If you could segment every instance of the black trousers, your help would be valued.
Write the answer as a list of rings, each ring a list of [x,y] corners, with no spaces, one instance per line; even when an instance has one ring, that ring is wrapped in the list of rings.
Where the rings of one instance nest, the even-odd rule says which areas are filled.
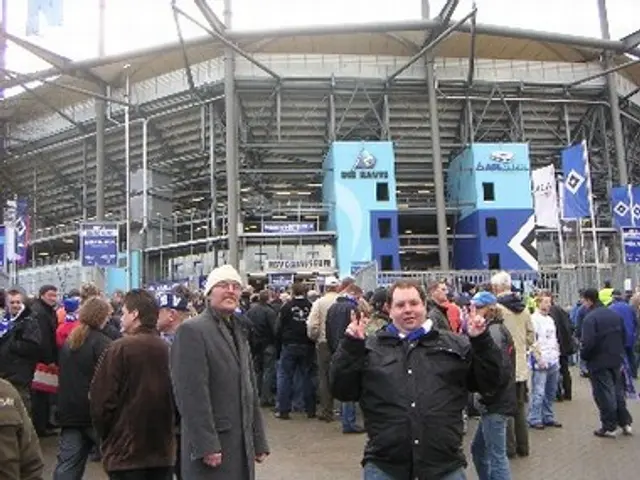
[[[173,467],[162,467],[160,468],[155,468],[141,469],[117,471],[108,472],[109,480],[173,480]]]
[[[622,373],[619,369],[603,369],[605,370],[590,371],[590,379],[593,397],[599,411],[602,428],[607,431],[612,431],[616,430],[618,426],[626,426],[632,424],[632,418],[626,406],[625,389]]]
[[[31,396],[31,407],[32,421],[35,429],[38,435],[42,435],[48,430],[51,411],[51,394],[33,390]]]
[[[572,381],[571,374],[569,368],[569,356],[565,355],[561,355],[559,358],[559,382],[557,395],[558,399],[563,400],[572,400]]]
[[[508,418],[507,429],[507,451],[510,456],[517,454],[521,456],[525,456],[529,455],[529,429],[527,421],[527,401],[528,403],[527,381],[523,382],[516,382],[516,393],[517,405],[516,416]]]

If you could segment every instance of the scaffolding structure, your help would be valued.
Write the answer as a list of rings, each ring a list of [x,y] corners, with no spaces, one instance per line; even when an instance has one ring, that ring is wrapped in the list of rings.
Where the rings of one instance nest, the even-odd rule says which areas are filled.
[[[135,83],[135,75],[147,65],[142,61],[162,52],[162,48],[77,63],[7,34],[7,39],[48,61],[53,68],[30,75],[6,70],[2,88],[23,85],[22,106],[5,100],[4,115],[13,114],[6,141],[10,148],[2,155],[0,187],[4,194],[30,197],[37,241],[42,249],[59,250],[77,222],[88,219],[128,221],[130,172],[145,168],[172,177],[169,185],[146,187],[145,196],[168,198],[175,204],[171,218],[154,218],[145,211],[147,225],[170,224],[177,243],[198,240],[195,230],[203,222],[203,238],[223,238],[229,252],[228,261],[236,266],[240,262],[244,220],[272,215],[295,216],[304,202],[306,215],[325,215],[329,207],[321,203],[322,161],[330,142],[338,140],[391,140],[395,144],[399,210],[420,210],[436,216],[440,264],[448,265],[449,238],[444,186],[446,161],[471,142],[530,142],[532,165],[558,164],[560,148],[583,138],[589,143],[598,228],[605,234],[612,233],[608,197],[611,185],[640,182],[640,73],[638,61],[623,54],[639,55],[637,33],[620,40],[608,39],[605,2],[599,1],[604,39],[588,38],[477,24],[475,8],[456,22],[451,19],[459,2],[450,0],[435,17],[423,0],[423,19],[417,21],[244,32],[233,29],[231,0],[225,0],[223,21],[201,0],[195,0],[203,19],[193,18],[174,5],[176,18],[199,24],[208,37],[185,42],[178,28],[180,43],[171,47],[173,63],[161,74]],[[52,120],[43,121],[39,127],[23,128],[36,111],[42,117],[47,111],[56,115],[62,127],[51,130]],[[554,53],[530,53],[531,42],[552,42]],[[56,96],[66,96],[65,106],[57,106]],[[340,42],[354,42],[338,54]],[[507,43],[521,53],[506,53]],[[28,86],[37,79],[42,87]],[[302,53],[307,47],[317,53]]]

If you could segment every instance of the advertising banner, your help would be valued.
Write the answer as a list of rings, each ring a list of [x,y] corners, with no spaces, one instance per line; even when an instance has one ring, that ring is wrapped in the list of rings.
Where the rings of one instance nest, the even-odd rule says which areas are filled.
[[[630,264],[635,264],[640,263],[640,229],[628,228],[630,229],[623,229],[622,235],[625,263]]]
[[[119,233],[118,224],[113,222],[106,223],[84,223],[80,225],[80,237],[79,241],[80,251],[81,265],[87,267],[118,267],[119,239]]]
[[[4,269],[5,263],[5,227],[2,225],[0,225],[0,271]]]
[[[294,283],[294,274],[268,274],[268,282],[270,286],[277,287],[288,287]]]
[[[171,281],[165,281],[153,282],[147,285],[146,289],[152,293],[165,293],[172,292],[176,287],[182,286],[189,287],[189,278],[184,278],[186,279],[182,279]]]
[[[284,272],[288,272],[309,271],[313,272],[328,271],[333,271],[335,263],[333,258],[326,258],[324,259],[294,259],[290,260],[278,259],[269,259],[265,260],[265,271]]]

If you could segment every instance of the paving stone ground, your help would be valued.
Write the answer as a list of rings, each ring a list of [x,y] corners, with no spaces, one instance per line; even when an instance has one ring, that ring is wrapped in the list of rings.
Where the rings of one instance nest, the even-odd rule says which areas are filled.
[[[616,439],[600,439],[593,436],[592,431],[598,426],[597,412],[591,398],[587,380],[578,378],[574,371],[575,392],[573,401],[556,404],[557,416],[565,428],[531,432],[532,454],[527,458],[512,460],[513,480],[627,480],[638,477],[638,460],[640,456],[640,422],[635,437],[620,437]],[[287,422],[274,419],[270,413],[265,411],[266,419],[272,454],[265,464],[258,467],[257,480],[355,480],[361,478],[359,463],[365,437],[340,434],[338,423],[326,424],[299,416]],[[46,479],[50,478],[55,463],[56,439],[44,439],[43,444],[47,465]],[[107,479],[100,466],[94,463],[88,467],[85,477],[89,480],[100,480]],[[632,415],[640,421],[640,402],[634,401],[628,403]],[[466,453],[474,431],[476,422],[472,422],[471,429],[466,439]],[[468,470],[469,480],[477,479],[472,465]]]

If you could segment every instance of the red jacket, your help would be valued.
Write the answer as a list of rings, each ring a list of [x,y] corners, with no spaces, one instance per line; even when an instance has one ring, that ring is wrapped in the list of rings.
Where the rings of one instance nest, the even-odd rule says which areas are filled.
[[[78,326],[79,322],[78,320],[70,322],[66,321],[60,324],[59,325],[56,330],[56,342],[58,349],[61,349],[67,339],[72,331]]]

